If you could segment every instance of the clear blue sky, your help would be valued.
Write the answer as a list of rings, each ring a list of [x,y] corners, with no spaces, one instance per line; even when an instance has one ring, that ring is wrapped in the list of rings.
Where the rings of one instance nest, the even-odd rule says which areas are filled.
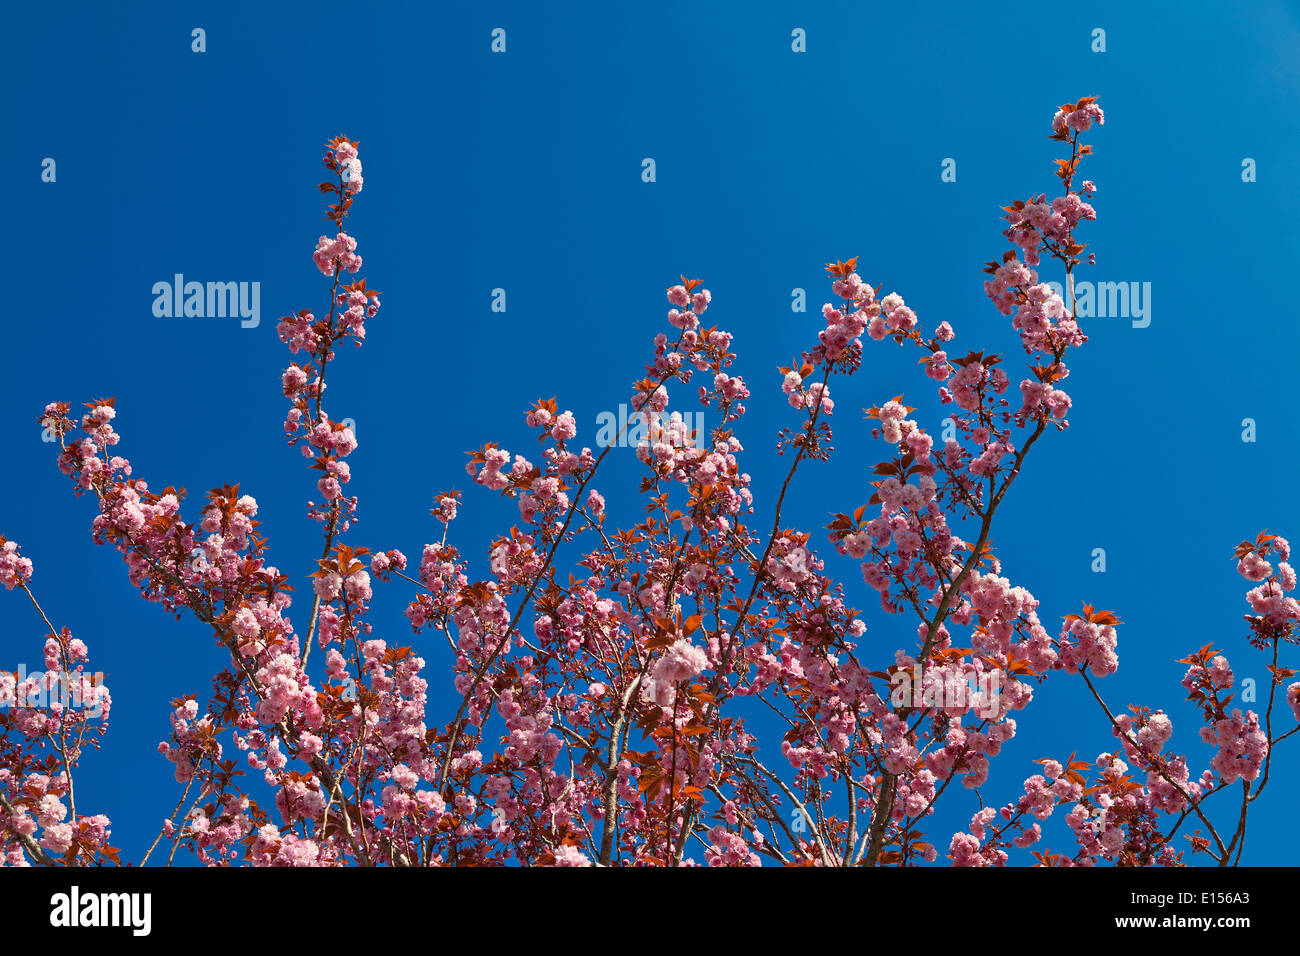
[[[1057,104],[1096,93],[1108,115],[1084,174],[1097,182],[1099,222],[1083,227],[1099,264],[1080,278],[1152,283],[1150,327],[1110,317],[1085,324],[1091,340],[1071,363],[1072,429],[1039,444],[993,535],[1008,576],[1036,593],[1049,628],[1085,600],[1120,614],[1120,673],[1101,683],[1114,708],[1138,702],[1173,714],[1176,746],[1206,761],[1174,660],[1207,642],[1225,650],[1239,677],[1266,675],[1244,635],[1245,587],[1229,559],[1234,544],[1266,527],[1300,542],[1293,476],[1300,457],[1292,368],[1298,339],[1294,302],[1299,24],[1293,3],[901,4],[338,4],[308,4],[237,3],[23,4],[8,15],[5,260],[13,294],[0,353],[0,529],[36,562],[33,587],[55,620],[88,642],[116,701],[106,751],[88,756],[78,779],[79,810],[111,815],[115,842],[135,860],[179,795],[168,763],[156,754],[173,696],[206,692],[222,657],[199,623],[173,620],[133,592],[117,555],[90,542],[91,502],[75,499],[34,423],[45,402],[117,395],[123,452],[152,484],[202,490],[236,480],[260,501],[274,564],[301,577],[320,544],[303,508],[315,481],[283,442],[276,316],[321,304],[326,289],[309,256],[321,231],[320,146],[337,133],[360,141],[367,183],[350,226],[383,305],[362,351],[345,350],[327,395],[331,417],[355,419],[360,448],[351,461],[363,519],[351,543],[417,553],[439,530],[427,513],[434,491],[466,485],[462,452],[489,440],[526,450],[522,412],[533,399],[556,395],[591,442],[597,414],[624,402],[664,318],[663,289],[681,273],[704,278],[754,394],[740,435],[764,515],[780,478],[774,433],[789,420],[775,369],[816,337],[826,261],[858,254],[863,277],[904,295],[927,329],[949,319],[960,347],[1018,353],[1014,333],[982,296],[980,265],[1003,252],[998,206],[1054,187],[1047,125]],[[789,517],[807,530],[867,500],[867,467],[880,456],[855,410],[904,392],[932,430],[943,416],[912,356],[878,344],[838,400],[836,458],[801,474]],[[1081,685],[1059,674],[1041,690],[983,792],[991,804],[1015,798],[1036,757],[1095,756],[1113,742]],[[196,281],[260,281],[262,323],[153,317],[151,286],[178,273]],[[1300,785],[1300,745],[1290,740],[1252,817],[1247,863],[1293,863],[1300,830],[1287,791]],[[0,593],[0,666],[40,665],[41,628],[26,601]],[[454,534],[472,553],[515,518],[509,505],[472,487]],[[912,623],[871,614],[866,642],[885,659],[912,637]],[[378,587],[376,624],[390,643],[405,639],[404,592]],[[611,501],[633,487],[638,468],[629,451],[597,485]],[[974,807],[957,793],[932,831],[943,847]],[[434,690],[447,697],[443,655],[427,641]],[[847,562],[841,568],[861,607],[873,600]],[[791,314],[792,288],[808,289],[810,312]],[[489,52],[492,28],[507,29],[507,53]],[[657,183],[641,182],[642,158],[656,159]],[[1092,549],[1106,549],[1107,573],[1090,571]],[[206,53],[191,53],[192,28],[206,29]],[[957,182],[941,182],[941,160],[957,160]],[[57,182],[40,181],[43,158],[57,160]],[[792,29],[807,31],[807,53],[791,52]],[[496,287],[507,290],[507,313],[489,311]],[[1243,158],[1257,161],[1258,182],[1241,181]],[[1257,421],[1258,441],[1241,441],[1242,419]],[[1106,29],[1106,53],[1090,51],[1096,27]]]

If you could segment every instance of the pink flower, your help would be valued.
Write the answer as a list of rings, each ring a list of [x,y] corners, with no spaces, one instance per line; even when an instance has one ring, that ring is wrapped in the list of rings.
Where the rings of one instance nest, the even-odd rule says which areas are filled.
[[[349,575],[345,582],[345,589],[349,601],[357,604],[368,602],[372,596],[369,574],[363,570],[358,570]]]
[[[577,432],[576,423],[572,412],[567,410],[556,417],[551,428],[551,435],[558,442],[564,442],[575,437]]]
[[[298,365],[292,365],[282,374],[282,386],[285,395],[291,395],[307,383],[307,375]]]
[[[252,610],[247,607],[242,607],[236,613],[232,621],[231,628],[239,637],[248,640],[255,639],[262,631]]]
[[[590,859],[583,854],[579,847],[568,844],[563,844],[555,849],[555,867],[589,867],[593,864]]]
[[[673,683],[689,679],[701,673],[708,665],[708,657],[704,650],[684,638],[677,641],[669,647],[656,663],[653,674],[656,680]]]
[[[1064,125],[1068,128],[1084,132],[1090,129],[1094,121],[1099,124],[1104,124],[1104,114],[1101,108],[1095,103],[1091,103],[1084,106],[1077,108],[1064,117]]]
[[[1217,720],[1211,725],[1201,729],[1200,734],[1205,742],[1218,747],[1218,752],[1211,761],[1211,766],[1226,786],[1240,779],[1252,781],[1256,778],[1268,750],[1268,739],[1260,728],[1257,715],[1251,710],[1244,717],[1239,709],[1234,709],[1230,716]]]
[[[31,578],[33,571],[33,565],[30,559],[18,555],[19,545],[15,542],[6,540],[0,535],[0,583],[8,590],[25,585]]]
[[[330,572],[313,578],[313,587],[316,594],[322,601],[327,603],[338,599],[342,591],[343,579],[337,572]]]
[[[1272,567],[1268,561],[1263,558],[1261,554],[1254,551],[1248,551],[1239,561],[1237,567],[1238,573],[1248,580],[1257,582],[1266,579],[1272,572]]]
[[[949,850],[949,857],[957,867],[979,867],[988,865],[980,853],[980,841],[973,835],[966,833],[957,833],[952,838]]]
[[[362,165],[360,160],[354,156],[347,163],[341,174],[341,179],[349,193],[356,194],[362,191],[363,185]]]
[[[322,273],[330,276],[343,271],[355,273],[361,268],[362,260],[360,256],[355,255],[357,240],[340,231],[333,240],[325,236],[320,236],[313,258]]]

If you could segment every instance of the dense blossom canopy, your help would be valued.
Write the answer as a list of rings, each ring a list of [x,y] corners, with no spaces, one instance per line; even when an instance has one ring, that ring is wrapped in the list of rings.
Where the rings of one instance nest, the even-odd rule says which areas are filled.
[[[1300,721],[1300,684],[1279,661],[1300,620],[1288,542],[1265,533],[1237,547],[1238,572],[1250,583],[1249,642],[1270,659],[1266,712],[1236,708],[1229,660],[1209,645],[1188,656],[1183,684],[1204,715],[1199,737],[1216,751],[1204,769],[1174,750],[1170,716],[1138,706],[1116,714],[1096,689],[1119,665],[1117,616],[1088,606],[1050,628],[1034,596],[1007,576],[988,546],[996,514],[1038,440],[1068,427],[1067,355],[1088,342],[1073,306],[1037,274],[1045,259],[1072,275],[1086,258],[1074,230],[1095,217],[1092,181],[1076,182],[1086,133],[1105,119],[1093,96],[1058,109],[1050,129],[1068,155],[1057,161],[1061,191],[1005,206],[1007,252],[987,265],[986,295],[1018,334],[1029,366],[1017,384],[1002,354],[949,351],[958,332],[945,320],[931,334],[898,292],[879,296],[851,260],[833,262],[823,328],[776,382],[793,412],[778,441],[789,470],[768,519],[760,519],[736,430],[751,386],[732,372],[732,335],[707,320],[714,297],[694,278],[669,287],[667,322],[630,397],[641,440],[643,519],[617,528],[595,483],[609,449],[583,446],[574,412],[540,399],[524,415],[539,444],[529,457],[488,442],[466,467],[472,482],[513,501],[518,520],[488,545],[490,577],[474,581],[453,530],[462,494],[438,493],[432,513],[445,530],[415,558],[355,541],[356,498],[346,494],[356,434],[324,412],[325,377],[347,339],[360,347],[381,300],[362,278],[357,239],[343,227],[364,182],[356,144],[340,136],[326,145],[330,229],[312,255],[331,287],[328,310],[284,316],[277,333],[295,359],[282,374],[286,437],[318,475],[308,514],[321,524],[323,544],[306,607],[293,607],[287,575],[271,564],[256,500],[234,485],[215,489],[186,517],[182,490],[150,487],[119,454],[113,400],[91,401],[77,420],[65,402],[47,405],[40,422],[60,439],[59,469],[95,503],[94,540],[118,550],[143,598],[203,621],[230,657],[207,699],[177,697],[159,754],[172,763],[181,798],[143,858],[184,848],[209,865],[871,865],[925,862],[1180,865],[1189,849],[1224,865],[1240,858],[1247,808],[1266,786],[1274,748]],[[0,538],[0,585],[28,595],[47,628],[44,673],[0,678],[0,850],[7,865],[119,862],[108,819],[77,808],[72,771],[106,731],[111,697],[87,671],[87,644],[51,624],[32,593],[33,567],[14,542]],[[875,398],[870,436],[887,448],[861,504],[816,533],[786,526],[782,510],[802,463],[830,459],[835,400],[869,348],[884,342],[920,350],[922,371],[951,411],[952,437],[936,443],[900,396]],[[1115,749],[1089,760],[1054,753],[1001,804],[980,802],[964,831],[938,834],[926,821],[952,783],[982,789],[1020,714],[1056,671],[1084,682],[1115,737]],[[416,644],[372,631],[373,601],[403,599]],[[862,581],[832,582],[817,549],[828,546],[860,564]],[[697,435],[669,398],[695,400],[712,409],[713,429]],[[454,687],[459,704],[451,715],[429,713],[429,679]],[[1073,843],[1042,850],[1042,823],[1060,813]],[[1217,829],[1203,804],[1228,787],[1241,792]],[[429,673],[420,643],[447,646],[453,673]],[[866,615],[852,605],[865,592],[885,616],[868,644]]]

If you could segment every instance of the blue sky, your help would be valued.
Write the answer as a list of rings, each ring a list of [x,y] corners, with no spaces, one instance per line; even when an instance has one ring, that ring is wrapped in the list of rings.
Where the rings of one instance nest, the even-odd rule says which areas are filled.
[[[222,656],[199,623],[173,620],[133,592],[117,555],[90,542],[91,502],[75,499],[34,422],[46,402],[116,395],[123,452],[152,484],[201,490],[235,481],[259,500],[275,564],[299,576],[309,570],[319,536],[302,512],[315,482],[283,440],[277,316],[320,304],[326,289],[309,256],[322,224],[320,146],[337,133],[360,141],[367,182],[351,221],[370,285],[385,293],[364,350],[343,352],[327,398],[332,418],[353,418],[361,447],[351,460],[362,520],[352,542],[414,554],[440,530],[426,514],[434,491],[466,486],[462,452],[492,440],[526,451],[523,409],[554,394],[591,441],[597,414],[624,403],[664,319],[663,289],[681,273],[704,278],[754,395],[740,431],[761,514],[768,514],[785,467],[774,451],[776,429],[790,422],[774,369],[816,338],[826,261],[856,255],[865,278],[902,294],[927,329],[950,320],[960,347],[1019,353],[1013,331],[982,295],[980,265],[1003,252],[998,206],[1053,188],[1048,120],[1057,104],[1096,93],[1108,115],[1083,174],[1097,182],[1098,219],[1081,232],[1099,260],[1080,279],[1152,283],[1150,326],[1107,317],[1084,323],[1091,342],[1071,361],[1072,429],[1038,444],[993,536],[1007,576],[1035,592],[1049,628],[1085,600],[1120,614],[1120,672],[1101,683],[1113,708],[1141,703],[1173,714],[1176,746],[1206,761],[1174,660],[1208,642],[1226,651],[1239,677],[1265,678],[1261,656],[1245,643],[1245,586],[1228,559],[1236,542],[1265,528],[1300,540],[1292,477],[1300,452],[1289,359],[1298,353],[1293,300],[1300,25],[1295,5],[1206,3],[978,4],[377,4],[162,3],[26,5],[13,14],[3,72],[8,95],[6,260],[17,292],[0,350],[0,529],[36,562],[33,587],[55,622],[87,641],[115,696],[106,751],[88,756],[78,778],[79,810],[111,815],[115,842],[136,859],[179,794],[156,750],[173,696],[206,692]],[[859,374],[836,390],[836,457],[801,472],[788,517],[807,530],[867,500],[868,467],[882,456],[855,410],[902,393],[935,431],[943,414],[910,355],[877,344]],[[983,792],[990,803],[1014,799],[1037,757],[1094,756],[1113,742],[1082,685],[1058,674],[1041,690]],[[261,282],[261,321],[155,318],[151,287],[178,272],[193,280]],[[1300,830],[1286,793],[1300,783],[1295,742],[1276,761],[1270,792],[1253,807],[1246,863],[1291,863]],[[40,665],[41,628],[29,605],[0,594],[0,666]],[[471,487],[454,534],[472,552],[515,519],[510,505]],[[865,643],[885,659],[910,640],[912,624],[870,613]],[[404,592],[378,590],[378,635],[405,639]],[[639,466],[628,451],[597,484],[612,502],[634,488]],[[975,807],[955,793],[934,831],[942,846]],[[847,562],[840,570],[863,608],[873,600]],[[809,312],[790,312],[793,288],[808,289]],[[507,53],[489,51],[494,27],[507,30]],[[492,289],[506,289],[507,312],[490,312]],[[806,30],[807,53],[791,52],[792,29]],[[1106,549],[1106,573],[1090,571],[1093,548]],[[192,28],[206,30],[206,53],[191,52]],[[56,159],[57,181],[41,182],[43,158]],[[941,182],[943,159],[956,159],[957,182]],[[644,157],[655,159],[657,182],[641,182]],[[1093,28],[1106,30],[1106,52],[1091,52]],[[429,642],[434,691],[444,660]],[[1256,160],[1257,182],[1241,181],[1244,158]],[[1257,441],[1242,442],[1244,418],[1256,421]]]

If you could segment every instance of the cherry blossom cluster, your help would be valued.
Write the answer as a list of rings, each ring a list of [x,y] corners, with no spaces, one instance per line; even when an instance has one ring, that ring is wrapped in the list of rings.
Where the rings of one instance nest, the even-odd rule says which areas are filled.
[[[19,553],[19,545],[0,536],[0,581],[7,590],[24,590],[49,630],[43,645],[44,671],[22,672],[0,671],[0,865],[98,865],[118,862],[118,849],[109,845],[110,820],[103,815],[78,812],[72,774],[87,749],[96,749],[107,732],[112,700],[102,675],[88,672],[89,647],[66,628],[54,631],[29,586],[33,573],[33,561]]]
[[[629,393],[639,427],[640,508],[624,513],[606,457],[623,442],[584,444],[575,408],[541,397],[522,413],[524,434],[483,444],[465,463],[468,481],[503,498],[501,526],[483,548],[456,542],[461,491],[433,494],[434,539],[398,547],[355,539],[357,498],[347,496],[356,431],[324,410],[325,379],[345,338],[362,345],[380,296],[359,277],[358,241],[343,226],[364,183],[356,142],[337,136],[326,148],[329,230],[311,254],[329,286],[329,308],[284,316],[277,333],[295,360],[281,373],[286,435],[312,472],[307,513],[320,524],[319,557],[300,590],[272,563],[255,498],[231,484],[209,490],[186,521],[184,490],[152,489],[120,454],[114,401],[47,405],[39,423],[59,441],[59,467],[96,505],[92,537],[120,552],[130,581],[146,599],[203,622],[228,658],[205,699],[190,691],[170,702],[168,738],[157,745],[182,793],[153,846],[209,865],[334,866],[553,865],[557,866],[956,865],[1182,865],[1202,853],[1223,864],[1240,860],[1247,807],[1268,784],[1273,756],[1300,719],[1300,683],[1278,655],[1295,644],[1300,613],[1288,542],[1268,533],[1237,546],[1238,570],[1249,583],[1249,643],[1270,657],[1267,706],[1242,711],[1228,658],[1209,644],[1185,659],[1184,690],[1201,717],[1196,755],[1176,748],[1171,716],[1136,705],[1112,711],[1096,684],[1118,670],[1119,617],[1086,604],[1049,630],[1039,601],[992,552],[994,520],[1038,440],[1068,428],[1067,353],[1087,343],[1072,300],[1074,269],[1090,259],[1074,233],[1096,217],[1091,180],[1075,185],[1086,134],[1105,119],[1093,96],[1058,109],[1051,126],[1062,190],[1004,206],[1007,251],[987,265],[985,291],[1029,361],[1015,391],[1007,357],[987,350],[953,351],[954,326],[925,322],[900,294],[864,281],[856,257],[827,265],[831,296],[804,350],[778,371],[789,422],[776,436],[786,475],[767,515],[759,516],[741,437],[750,393],[709,289],[684,275],[666,289],[667,316]],[[103,726],[50,707],[0,716],[0,847],[8,864],[117,861],[105,818],[77,815],[72,772],[84,747],[97,745]],[[853,438],[883,449],[858,506],[828,524],[829,547],[784,515],[801,473],[832,458],[851,378],[884,343],[918,349],[923,382],[951,413],[937,437],[902,396],[877,396]],[[999,804],[1004,750],[1055,673],[1082,684],[1116,743],[1094,760],[1048,757]],[[49,626],[47,670],[84,674],[85,644]],[[0,537],[0,585],[29,593],[32,563]],[[381,632],[375,601],[402,601],[415,643]],[[974,812],[959,833],[940,831],[935,808],[966,791]],[[914,614],[892,643],[869,638],[863,596],[893,625]],[[1243,802],[1212,820],[1206,799],[1231,787]],[[1059,811],[1065,850],[1046,850],[1045,825]],[[1065,271],[1065,299],[1038,276],[1045,263]],[[690,402],[710,410],[707,434],[693,431]],[[449,692],[454,705],[435,716],[429,702]],[[24,689],[0,672],[0,698]],[[845,582],[831,576],[836,561],[854,568]]]

